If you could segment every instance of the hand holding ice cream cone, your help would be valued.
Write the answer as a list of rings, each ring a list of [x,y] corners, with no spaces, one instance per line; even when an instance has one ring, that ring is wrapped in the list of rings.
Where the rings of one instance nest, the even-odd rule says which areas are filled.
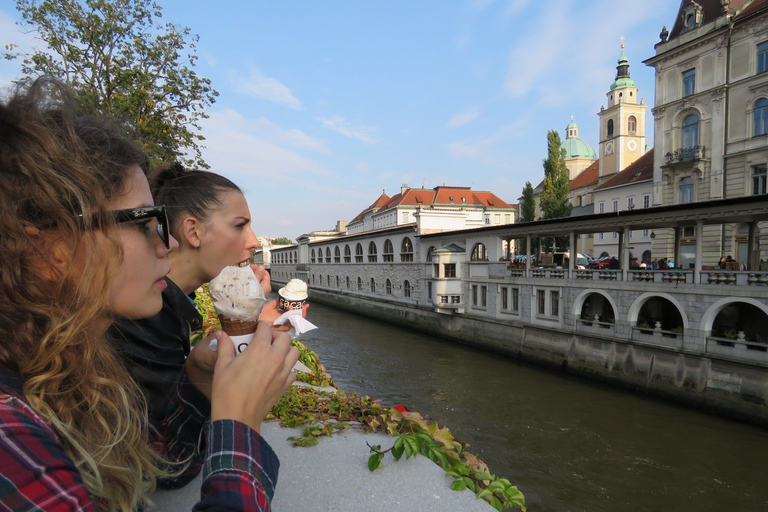
[[[242,267],[230,266],[223,269],[221,273],[209,283],[209,292],[223,329],[232,339],[239,354],[250,342],[257,327],[259,315],[265,302],[267,302],[262,285],[252,269],[248,267]]]

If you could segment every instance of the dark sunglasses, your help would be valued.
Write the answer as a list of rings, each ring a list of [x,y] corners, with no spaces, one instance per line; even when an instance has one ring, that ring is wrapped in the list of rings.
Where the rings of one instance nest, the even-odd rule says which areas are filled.
[[[168,250],[170,247],[170,233],[166,205],[136,208],[116,210],[109,212],[115,219],[115,223],[120,223],[138,221],[150,218],[158,219],[157,232]]]
[[[169,223],[167,215],[167,209],[165,205],[160,206],[144,207],[109,211],[108,214],[112,215],[116,223],[120,223],[140,221],[145,219],[154,218],[158,220],[157,233],[163,242],[167,249],[170,249],[170,236]],[[94,215],[93,222],[93,226],[98,228],[98,220]],[[82,214],[78,215],[82,220]]]

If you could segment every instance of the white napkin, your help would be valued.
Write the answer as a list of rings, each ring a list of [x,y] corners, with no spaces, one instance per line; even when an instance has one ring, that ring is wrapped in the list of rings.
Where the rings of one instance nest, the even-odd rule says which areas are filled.
[[[289,330],[289,335],[293,338],[298,338],[303,333],[318,327],[302,317],[302,310],[291,310],[284,313],[273,322],[273,325],[282,325],[288,323],[292,324]]]

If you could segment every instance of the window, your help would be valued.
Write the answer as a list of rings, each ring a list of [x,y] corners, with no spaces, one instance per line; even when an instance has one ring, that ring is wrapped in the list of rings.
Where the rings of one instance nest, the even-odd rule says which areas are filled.
[[[329,247],[327,247],[325,252],[326,258],[327,263],[331,263],[331,252]]]
[[[410,282],[406,280],[403,285],[403,296],[406,297],[411,297],[411,287]]]
[[[600,201],[598,211],[600,214],[605,213],[605,203],[604,201]]]
[[[631,210],[634,209],[634,197],[628,197],[627,200],[627,209]]]
[[[544,315],[546,311],[545,306],[546,308],[546,295],[544,290],[538,290],[537,297],[537,315]]]
[[[439,264],[435,263],[437,264],[433,264],[433,277],[438,278],[440,277],[439,266]]]
[[[346,288],[349,289],[350,289],[350,279],[348,275],[346,278]]]
[[[447,263],[443,265],[443,277],[448,278],[455,278],[456,276],[456,264],[454,263]]]
[[[636,135],[637,131],[637,120],[635,116],[630,116],[628,119],[627,123],[628,133],[630,135]]]
[[[614,199],[613,201],[612,199],[613,212],[614,212],[618,211],[618,207],[619,203],[618,199]]]
[[[394,262],[393,255],[393,246],[390,240],[386,239],[384,243],[383,254],[383,262]]]
[[[451,298],[451,304],[461,304],[461,296],[459,295],[452,295]]]
[[[406,224],[407,223],[409,222],[409,212],[403,212],[402,215],[402,223]]]
[[[356,250],[355,261],[357,263],[362,263],[363,261],[363,250],[362,246],[359,242],[356,246]]]
[[[487,306],[487,286],[484,285],[480,287],[480,304],[483,308]]]
[[[767,190],[766,184],[767,170],[768,167],[765,163],[760,165],[752,166],[752,195],[762,195],[766,194]]]
[[[643,197],[643,208],[649,208],[650,206],[650,194],[644,194]]]
[[[519,311],[519,288],[513,288],[511,289],[512,297],[512,310],[515,311]]]
[[[612,138],[614,134],[614,121],[610,118],[607,122],[607,131],[606,129],[607,134],[607,138]]]
[[[768,133],[768,99],[762,98],[755,103],[753,114],[753,136],[763,135]]]
[[[552,290],[550,293],[551,312],[551,316],[559,316],[559,291]]]
[[[471,261],[487,261],[489,260],[486,248],[484,244],[478,243],[473,247],[471,255]]]
[[[472,305],[477,307],[478,303],[478,285],[472,285]]]
[[[428,300],[431,300],[432,298],[432,282],[428,280],[427,284]]]
[[[357,288],[358,290],[362,290],[362,281],[360,277],[358,277],[357,282]]]
[[[336,276],[336,287],[339,288],[340,288],[340,277],[338,276]]]
[[[347,263],[351,263],[351,251],[349,245],[345,245],[344,254],[344,262]]]
[[[375,279],[373,278],[371,278],[370,283],[370,291],[373,293],[375,293],[376,289]]]
[[[683,97],[687,97],[695,93],[695,68],[684,71],[682,74],[683,93]]]
[[[368,263],[377,262],[377,250],[375,242],[371,241],[369,244],[368,253]]]
[[[391,295],[392,293],[392,285],[390,280],[388,279],[387,278],[385,285],[386,293],[387,295]]]
[[[335,247],[334,258],[334,262],[336,263],[340,263],[341,261],[341,255],[339,247],[337,247],[339,246]]]
[[[401,262],[413,262],[413,246],[410,238],[406,237],[402,240],[401,249]]]
[[[766,41],[757,45],[757,73],[761,73],[768,70],[768,41]]]
[[[688,204],[693,202],[693,177],[685,177],[680,180],[679,187],[679,204]]]
[[[323,263],[323,253],[322,249],[318,249],[318,263]]]
[[[310,260],[311,263],[315,263],[316,256],[315,254],[315,250],[313,249],[312,248]]]
[[[695,115],[689,115],[684,120],[682,126],[682,147],[686,149],[695,148],[698,144],[698,136],[699,118]]]
[[[509,299],[508,292],[508,288],[506,287],[501,287],[500,293],[501,297],[501,309],[503,310],[507,310],[508,308],[508,303]]]
[[[440,302],[443,303],[447,304],[448,302],[448,296],[444,295],[440,297]]]

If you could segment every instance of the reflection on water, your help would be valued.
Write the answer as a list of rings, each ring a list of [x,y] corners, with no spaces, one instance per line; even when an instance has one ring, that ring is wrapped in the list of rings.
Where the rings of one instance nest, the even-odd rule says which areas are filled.
[[[764,485],[768,466],[768,432],[757,428],[733,422],[568,375],[534,367],[498,355],[477,351],[457,344],[312,303],[307,318],[320,328],[303,335],[302,340],[316,352],[342,390],[381,398],[385,407],[400,403],[446,425],[456,437],[471,444],[471,451],[482,453],[492,472],[517,484],[525,494],[531,511],[695,511],[721,507],[739,511],[768,510],[768,486]]]

